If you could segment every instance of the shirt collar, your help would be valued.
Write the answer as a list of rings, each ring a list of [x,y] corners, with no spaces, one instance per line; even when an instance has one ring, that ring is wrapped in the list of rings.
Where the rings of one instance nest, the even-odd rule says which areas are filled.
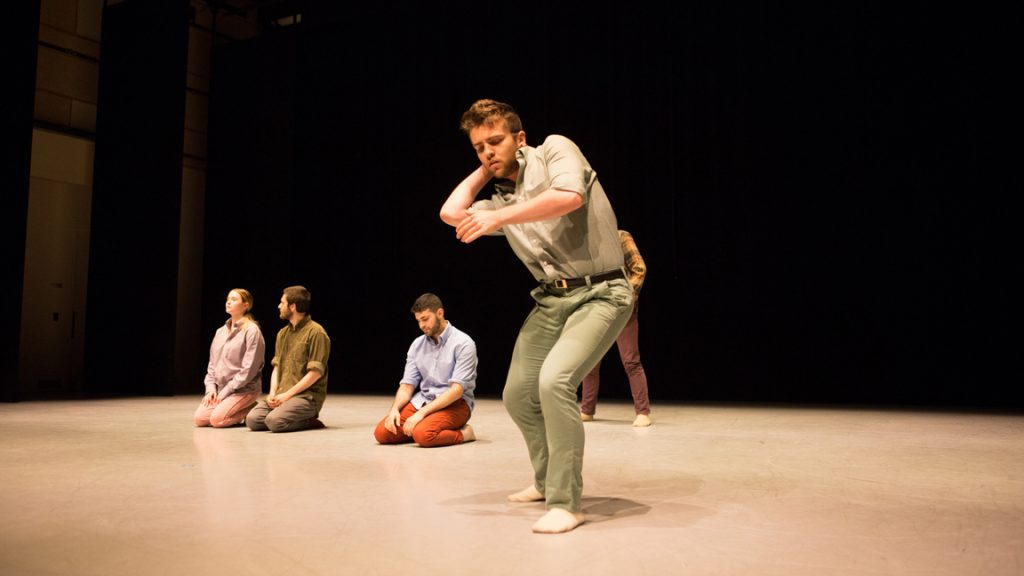
[[[289,321],[288,326],[294,331],[298,331],[302,329],[307,323],[311,321],[311,316],[307,314],[297,325],[293,325]]]
[[[519,168],[516,185],[520,184],[523,180],[525,168],[534,149],[529,146],[524,146],[517,149],[516,154],[516,159],[519,164]]]
[[[530,157],[535,150],[532,146],[526,145],[519,147],[516,151],[516,158],[520,163],[521,166],[525,165],[528,161]]]
[[[453,325],[449,320],[445,329],[441,334],[438,339],[436,346],[444,346],[452,331]],[[433,346],[434,345],[434,341],[428,336],[427,338]]]

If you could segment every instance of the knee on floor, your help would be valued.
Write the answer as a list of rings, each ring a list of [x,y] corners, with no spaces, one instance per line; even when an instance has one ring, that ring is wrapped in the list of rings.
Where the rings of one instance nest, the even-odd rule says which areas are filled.
[[[421,427],[417,427],[413,432],[412,438],[415,443],[423,447],[432,447],[437,437],[438,431],[432,429],[422,430]]]
[[[272,432],[282,432],[287,430],[290,423],[291,422],[271,414],[266,417],[264,422],[268,430]]]

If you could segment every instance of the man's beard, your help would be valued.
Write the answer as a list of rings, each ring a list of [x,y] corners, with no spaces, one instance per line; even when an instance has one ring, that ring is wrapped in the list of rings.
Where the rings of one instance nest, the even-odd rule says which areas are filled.
[[[439,337],[443,331],[443,323],[439,318],[437,323],[433,326],[428,334],[429,337],[435,340],[439,338]]]

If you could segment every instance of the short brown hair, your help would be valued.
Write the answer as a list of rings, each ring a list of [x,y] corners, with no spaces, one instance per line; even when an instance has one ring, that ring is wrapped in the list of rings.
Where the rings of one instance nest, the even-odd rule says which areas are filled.
[[[413,314],[418,314],[424,311],[430,311],[436,313],[438,309],[445,307],[439,297],[431,293],[425,293],[416,299],[411,309]]]
[[[482,125],[492,126],[496,119],[501,118],[506,121],[509,131],[514,134],[523,130],[521,120],[511,105],[489,99],[482,99],[475,102],[463,114],[460,123],[460,129],[467,134],[473,129]]]
[[[304,286],[291,286],[284,289],[283,294],[288,304],[290,305],[294,304],[298,313],[307,313],[310,307],[311,299],[311,294]]]

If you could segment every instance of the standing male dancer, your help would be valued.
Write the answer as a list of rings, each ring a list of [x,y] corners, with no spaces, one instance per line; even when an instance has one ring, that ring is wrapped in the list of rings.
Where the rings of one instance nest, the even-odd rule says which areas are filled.
[[[558,533],[570,531],[584,522],[581,506],[584,431],[576,401],[580,381],[608,350],[630,315],[634,295],[625,276],[615,214],[595,173],[577,146],[564,136],[551,135],[538,147],[528,147],[520,119],[510,105],[492,100],[478,100],[462,116],[461,125],[482,164],[453,190],[441,210],[441,219],[456,228],[456,237],[467,244],[486,234],[503,234],[540,285],[530,293],[536,303],[521,329],[515,346],[503,394],[504,405],[524,436],[534,471],[534,484],[508,497],[513,503],[545,500],[549,511],[533,525],[533,532]],[[476,196],[491,179],[498,180],[491,200],[475,202]]]

